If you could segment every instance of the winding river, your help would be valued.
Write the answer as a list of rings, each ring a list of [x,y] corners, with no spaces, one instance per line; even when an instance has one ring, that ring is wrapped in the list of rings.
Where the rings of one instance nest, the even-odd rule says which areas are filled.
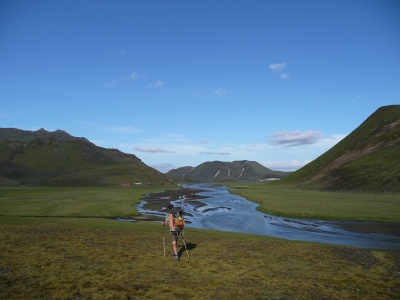
[[[199,228],[256,234],[282,238],[290,240],[296,240],[370,248],[393,249],[400,249],[400,224],[396,223],[365,222],[353,221],[338,221],[307,219],[296,219],[265,214],[256,210],[257,204],[249,201],[244,198],[230,193],[226,187],[203,184],[185,184],[183,188],[198,191],[193,193],[170,196],[166,193],[156,193],[147,195],[137,207],[138,211],[145,215],[163,218],[165,215],[168,202],[179,206],[183,205],[187,222],[187,227]]]

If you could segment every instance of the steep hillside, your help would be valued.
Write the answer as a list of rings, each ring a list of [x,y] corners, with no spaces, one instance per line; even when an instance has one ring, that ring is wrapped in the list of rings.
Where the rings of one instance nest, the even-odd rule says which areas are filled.
[[[273,171],[254,161],[240,161],[228,162],[214,161],[212,162],[205,162],[196,167],[183,167],[169,171],[166,175],[177,180],[195,182],[214,182],[218,181],[251,180],[259,180],[271,178],[283,178],[289,174],[285,172]]]
[[[299,170],[293,173],[282,182],[286,183],[301,185],[308,187],[327,189],[339,189],[381,191],[400,191],[400,105],[394,105],[380,108],[368,118],[356,129],[336,145],[319,157]]]
[[[63,131],[58,130],[53,132],[49,132],[43,129],[36,131],[25,131],[12,128],[0,128],[0,185],[36,185],[59,186],[98,186],[119,185],[125,182],[133,183],[139,181],[144,183],[166,181],[166,176],[145,164],[133,154],[126,154],[118,150],[98,147],[84,138],[76,138]]]

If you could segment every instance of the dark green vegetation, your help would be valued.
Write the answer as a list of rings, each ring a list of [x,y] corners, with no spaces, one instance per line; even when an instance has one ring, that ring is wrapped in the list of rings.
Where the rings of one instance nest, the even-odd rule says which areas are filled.
[[[377,250],[288,241],[261,236],[185,228],[185,238],[191,257],[187,257],[181,240],[178,248],[181,254],[181,262],[175,262],[169,254],[169,245],[167,236],[167,257],[163,257],[162,228],[159,222],[142,222],[128,223],[111,220],[110,217],[140,217],[134,207],[143,194],[160,191],[160,187],[108,188],[101,187],[83,188],[1,188],[0,194],[0,299],[216,299],[398,299],[400,292],[400,250]],[[275,208],[283,201],[289,201],[294,194],[287,194],[280,197],[272,197],[269,203]],[[345,212],[340,205],[332,205],[331,215],[335,214],[340,218]],[[380,210],[390,211],[384,207],[394,204],[383,200]],[[299,213],[303,211],[300,205],[293,209]],[[322,197],[317,191],[313,201]],[[369,199],[363,199],[364,205],[368,206]],[[239,189],[246,192],[251,189]]]
[[[389,106],[381,107],[349,135],[328,151],[313,161],[284,179],[283,183],[309,188],[344,190],[387,191],[400,191],[400,105]]]
[[[6,224],[0,217],[0,254],[0,299],[7,299],[374,299],[397,299],[400,294],[400,251],[372,250],[317,244],[286,241],[258,236],[187,229],[185,239],[191,255],[189,260],[186,254],[181,239],[178,244],[181,255],[181,262],[174,262],[171,256],[163,256],[162,232],[160,224],[147,222],[123,223],[107,220],[39,218],[25,218],[25,225]]]
[[[288,172],[275,171],[271,170],[256,162],[252,161],[240,161],[228,162],[214,161],[212,162],[205,162],[196,167],[184,167],[171,170],[165,174],[178,181],[197,182],[220,182],[243,181],[254,181],[272,178],[282,178],[288,175]]]
[[[77,188],[67,187],[44,187],[22,188],[0,188],[0,216],[36,217],[40,216],[53,217],[100,217],[104,218],[127,217],[139,217],[139,214],[135,207],[137,205],[144,194],[158,192],[163,189],[167,189],[177,188],[177,186],[159,187],[161,186],[154,186],[150,187],[81,187]]]
[[[400,194],[396,193],[382,193],[380,194],[368,193],[316,191],[307,190],[291,189],[275,183],[247,183],[246,187],[235,184],[230,184],[230,192],[241,196],[249,200],[261,204],[257,209],[265,213],[276,215],[299,218],[329,219],[344,220],[360,220],[373,221],[400,222]]]
[[[135,182],[158,184],[167,180],[166,176],[154,169],[149,167],[134,155],[123,153],[115,149],[107,149],[99,147],[82,138],[76,138],[62,131],[48,132],[43,129],[33,132],[9,128],[0,128],[0,185],[7,186],[27,185],[48,186],[112,186]]]
[[[0,216],[34,217],[39,216],[64,217],[104,217],[108,218],[119,217],[139,217],[139,214],[135,208],[144,194],[158,192],[167,189],[175,189],[179,186],[171,186],[135,187],[128,188],[122,187],[110,187],[50,188],[44,187],[22,188],[0,188]],[[251,183],[244,188],[230,183],[231,192],[239,195],[253,202],[260,203],[259,210],[268,213],[291,217],[354,220],[368,220],[394,222],[400,222],[399,206],[400,202],[400,195],[396,194],[341,193],[335,193],[319,191],[307,191],[284,189],[263,183]]]

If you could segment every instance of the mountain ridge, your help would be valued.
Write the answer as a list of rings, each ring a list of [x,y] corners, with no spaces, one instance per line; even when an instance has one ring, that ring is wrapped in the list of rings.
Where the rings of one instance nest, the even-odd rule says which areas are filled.
[[[75,137],[61,130],[50,132],[43,129],[36,131],[26,131],[13,128],[0,128],[0,185],[37,185],[60,186],[100,186],[119,185],[125,182],[162,182],[167,180],[166,176],[160,172],[146,165],[133,154],[127,154],[115,149],[108,149],[96,146],[85,138]]]
[[[379,108],[346,137],[337,144],[317,158],[305,166],[289,175],[282,183],[294,184],[300,186],[312,188],[329,189],[337,189],[383,191],[400,191],[400,105],[390,105]]]
[[[28,142],[36,139],[43,138],[53,138],[64,141],[79,140],[83,140],[88,142],[90,141],[83,137],[75,137],[62,130],[48,131],[43,128],[36,131],[28,131],[15,128],[0,128],[2,130],[2,134],[0,134],[0,142],[13,140],[14,141],[24,141]]]
[[[193,182],[220,182],[240,180],[249,181],[257,181],[272,178],[282,178],[288,175],[290,172],[274,171],[269,169],[255,161],[242,160],[242,161],[225,162],[219,161],[213,161],[205,162],[195,167],[188,166],[170,170],[166,175],[177,180]]]

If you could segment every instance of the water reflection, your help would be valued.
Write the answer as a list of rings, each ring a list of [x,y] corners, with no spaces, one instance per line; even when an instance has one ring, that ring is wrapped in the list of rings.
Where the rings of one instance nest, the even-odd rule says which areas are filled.
[[[400,249],[400,224],[389,224],[391,230],[386,230],[385,234],[376,229],[380,226],[387,226],[388,224],[373,222],[349,222],[286,218],[261,213],[256,210],[257,204],[236,195],[230,194],[226,187],[201,184],[183,185],[187,189],[202,190],[195,193],[187,193],[183,195],[166,197],[161,192],[157,198],[157,193],[149,195],[136,207],[143,214],[161,217],[165,217],[166,207],[170,201],[175,205],[184,205],[188,227],[200,228],[265,235],[293,240],[297,240],[354,246],[368,248]]]

